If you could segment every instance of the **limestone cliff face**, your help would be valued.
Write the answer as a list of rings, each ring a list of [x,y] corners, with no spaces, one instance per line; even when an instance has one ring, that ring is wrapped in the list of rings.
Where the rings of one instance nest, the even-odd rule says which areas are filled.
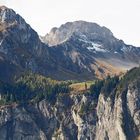
[[[139,100],[140,98],[139,83],[140,82],[136,81],[135,82],[129,85],[128,88],[123,91],[121,91],[121,93],[118,92],[111,96],[107,98],[102,94],[100,95],[98,104],[97,109],[98,122],[96,128],[96,139],[98,140],[102,139],[109,140],[134,140],[138,139],[138,135],[140,134],[140,124],[139,126],[140,120],[140,113],[139,115],[140,107]]]
[[[0,115],[0,139],[3,140],[138,140],[140,133],[140,89],[139,84],[140,84],[139,80],[137,80],[132,83],[125,89],[121,91],[117,90],[112,91],[108,96],[106,93],[101,93],[97,101],[93,96],[86,94],[79,94],[75,95],[65,94],[57,97],[57,101],[52,104],[45,100],[42,101],[37,104],[33,105],[26,105],[6,107],[1,108]]]
[[[86,139],[91,139],[95,137],[95,132],[96,116],[95,109],[92,110],[92,108],[95,104],[93,99],[90,98],[92,97],[81,95],[74,96],[64,95],[65,96],[58,97],[57,102],[53,105],[44,100],[39,103],[35,105],[23,106],[13,107],[9,107],[1,109],[0,122],[0,134],[2,140],[11,139],[22,140],[20,139],[29,140],[51,140],[49,139],[57,140]],[[92,111],[86,113],[84,109],[85,108],[81,109],[81,107],[85,105],[90,105]]]

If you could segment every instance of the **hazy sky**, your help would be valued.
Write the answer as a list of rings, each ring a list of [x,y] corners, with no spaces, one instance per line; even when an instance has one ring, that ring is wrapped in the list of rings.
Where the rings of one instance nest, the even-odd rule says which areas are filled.
[[[40,35],[44,35],[48,32],[49,32],[52,27],[58,27],[62,24],[69,21],[82,20],[93,22],[95,22],[101,25],[101,26],[105,26],[109,28],[114,34],[117,38],[122,39],[126,42],[126,43],[131,44],[138,46],[140,46],[140,0],[0,0],[0,5],[5,5],[11,8],[12,8],[24,18]]]

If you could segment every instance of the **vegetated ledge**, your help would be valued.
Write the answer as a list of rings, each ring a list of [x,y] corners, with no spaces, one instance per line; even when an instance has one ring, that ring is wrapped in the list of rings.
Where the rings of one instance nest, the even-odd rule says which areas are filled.
[[[140,68],[134,68],[129,71],[122,77],[116,76],[112,77],[108,76],[106,79],[102,80],[97,80],[86,89],[88,87],[85,87],[85,90],[78,91],[74,91],[74,90],[71,85],[73,85],[73,81],[58,81],[50,79],[38,74],[28,73],[27,73],[16,79],[15,83],[10,84],[8,83],[0,82],[0,105],[3,106],[11,106],[9,105],[15,106],[19,104],[35,103],[39,102],[44,99],[53,103],[55,102],[57,97],[62,94],[69,94],[67,95],[74,94],[79,94],[77,93],[87,94],[97,99],[98,99],[99,95],[102,93],[106,94],[106,97],[110,95],[115,89],[119,94],[122,90],[126,89],[129,83],[132,82],[140,77]]]

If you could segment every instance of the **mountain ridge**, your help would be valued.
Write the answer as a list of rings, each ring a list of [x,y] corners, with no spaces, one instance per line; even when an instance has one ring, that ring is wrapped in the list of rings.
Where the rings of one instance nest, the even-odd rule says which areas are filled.
[[[5,64],[5,69],[8,71],[4,71],[5,75],[10,75],[1,79],[6,80],[10,80],[14,78],[16,73],[7,70],[11,67],[15,66],[17,75],[25,72],[30,71],[44,75],[50,77],[54,79],[63,80],[90,80],[98,78],[105,78],[108,74],[111,75],[118,74],[123,71],[138,65],[140,56],[140,48],[138,48],[124,44],[124,42],[115,38],[110,30],[105,27],[102,27],[95,23],[91,23],[83,21],[69,22],[61,26],[61,30],[58,28],[54,28],[52,32],[54,35],[56,31],[57,32],[54,38],[56,38],[56,42],[64,42],[58,44],[54,46],[49,46],[48,43],[44,44],[40,39],[38,34],[32,29],[30,25],[26,23],[24,19],[19,15],[17,14],[11,9],[4,7],[0,7],[0,54],[1,58]],[[2,73],[3,69],[1,66],[0,70]],[[9,66],[10,62],[13,66]],[[51,39],[52,37],[48,37]]]
[[[62,43],[69,39],[72,35],[77,33],[80,32],[81,32],[81,36],[83,31],[84,33],[86,32],[90,33],[92,29],[93,30],[94,30],[94,32],[99,30],[101,29],[108,33],[109,34],[111,35],[109,36],[113,36],[113,33],[107,28],[103,26],[102,27],[96,23],[88,22],[82,20],[78,20],[80,21],[68,22],[66,23],[61,25],[61,26],[57,28],[57,27],[52,28],[50,32],[51,33],[49,33],[45,36],[44,37],[44,41],[45,43],[45,39],[46,37],[47,41],[46,39],[46,42],[49,41],[48,43],[49,45],[54,46]],[[56,34],[56,38],[55,37],[54,38],[52,41],[52,43],[47,38],[51,38],[51,36],[55,35]],[[55,40],[56,39],[57,39],[57,36],[60,36],[60,38],[61,39]],[[53,41],[55,41],[59,41],[55,43],[55,42],[53,43]],[[91,27],[94,28],[94,29],[89,28]],[[88,26],[90,27],[87,27]],[[50,44],[49,43],[50,42]]]

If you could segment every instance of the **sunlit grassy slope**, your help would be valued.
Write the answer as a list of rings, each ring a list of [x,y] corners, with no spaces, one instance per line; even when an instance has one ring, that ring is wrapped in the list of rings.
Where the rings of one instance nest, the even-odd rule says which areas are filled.
[[[95,83],[92,81],[85,81],[87,82],[74,83],[69,86],[73,89],[71,90],[78,91],[85,91],[86,90],[85,83],[87,85],[87,89],[89,89],[91,84]]]

